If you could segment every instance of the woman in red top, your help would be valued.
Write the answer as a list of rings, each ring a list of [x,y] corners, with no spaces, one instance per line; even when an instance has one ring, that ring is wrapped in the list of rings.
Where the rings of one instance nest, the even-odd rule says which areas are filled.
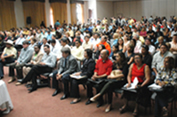
[[[129,73],[127,77],[128,83],[127,88],[131,86],[131,84],[137,76],[137,78],[139,83],[138,84],[135,88],[135,89],[139,88],[143,89],[142,93],[143,92],[148,94],[147,87],[146,89],[147,86],[150,82],[150,70],[148,66],[149,65],[143,64],[142,59],[142,55],[137,53],[137,54],[134,55],[134,63],[132,64],[131,65],[129,69]],[[139,101],[139,99],[145,97],[143,96],[147,96],[146,94],[142,94],[140,95],[137,89],[137,93],[135,93],[130,90],[124,90],[124,94],[123,97],[126,98],[126,102],[124,106],[121,109],[120,107],[120,112],[122,113],[126,111],[128,105],[128,101],[130,100],[134,100]],[[137,101],[136,104],[133,114],[135,116],[137,116],[138,110],[137,111],[138,103]],[[142,97],[139,97],[140,96]]]

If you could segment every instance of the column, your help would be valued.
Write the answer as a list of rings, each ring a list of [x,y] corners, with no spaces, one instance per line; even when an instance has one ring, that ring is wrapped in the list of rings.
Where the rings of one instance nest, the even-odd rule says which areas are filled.
[[[16,20],[16,24],[18,28],[20,27],[24,27],[25,25],[25,21],[27,20],[24,20],[23,8],[22,1],[20,0],[16,0],[14,3],[14,7]]]
[[[70,5],[70,0],[67,0],[67,13],[68,23],[67,21],[68,24],[71,23],[71,18]]]
[[[48,28],[51,24],[52,26],[50,19],[50,5],[49,0],[45,0],[45,4],[46,18],[46,25]]]

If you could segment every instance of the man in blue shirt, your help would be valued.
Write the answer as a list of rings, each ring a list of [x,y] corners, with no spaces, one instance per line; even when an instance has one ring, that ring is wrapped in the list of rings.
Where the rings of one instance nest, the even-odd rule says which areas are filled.
[[[52,40],[52,35],[50,31],[48,31],[47,40],[48,41]]]

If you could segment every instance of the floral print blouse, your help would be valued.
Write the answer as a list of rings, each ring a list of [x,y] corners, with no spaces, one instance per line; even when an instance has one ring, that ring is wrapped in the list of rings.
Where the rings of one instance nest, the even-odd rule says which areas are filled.
[[[174,67],[171,71],[171,72],[170,74],[170,70],[166,70],[163,65],[159,70],[155,80],[156,83],[156,80],[166,81],[164,82],[167,84],[169,83],[173,85],[177,84],[177,71]]]

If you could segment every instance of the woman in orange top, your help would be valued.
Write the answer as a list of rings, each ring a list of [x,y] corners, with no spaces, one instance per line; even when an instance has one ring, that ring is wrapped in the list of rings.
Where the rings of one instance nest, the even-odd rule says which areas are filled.
[[[147,86],[150,82],[150,70],[148,66],[149,65],[143,64],[142,59],[142,55],[138,53],[134,55],[134,63],[132,64],[131,65],[129,69],[129,73],[127,77],[128,83],[127,88],[131,86],[131,84],[137,76],[138,81],[138,85],[135,88],[136,91],[137,89],[137,93],[135,93],[130,90],[124,90],[123,97],[126,98],[126,102],[122,108],[120,108],[120,113],[122,113],[126,111],[128,105],[128,101],[132,100],[136,101],[136,105],[133,113],[134,116],[137,116],[138,111],[137,109],[139,100],[145,97],[148,97],[149,92]],[[141,92],[138,91],[142,90],[141,91]],[[143,95],[142,93],[143,91]]]

